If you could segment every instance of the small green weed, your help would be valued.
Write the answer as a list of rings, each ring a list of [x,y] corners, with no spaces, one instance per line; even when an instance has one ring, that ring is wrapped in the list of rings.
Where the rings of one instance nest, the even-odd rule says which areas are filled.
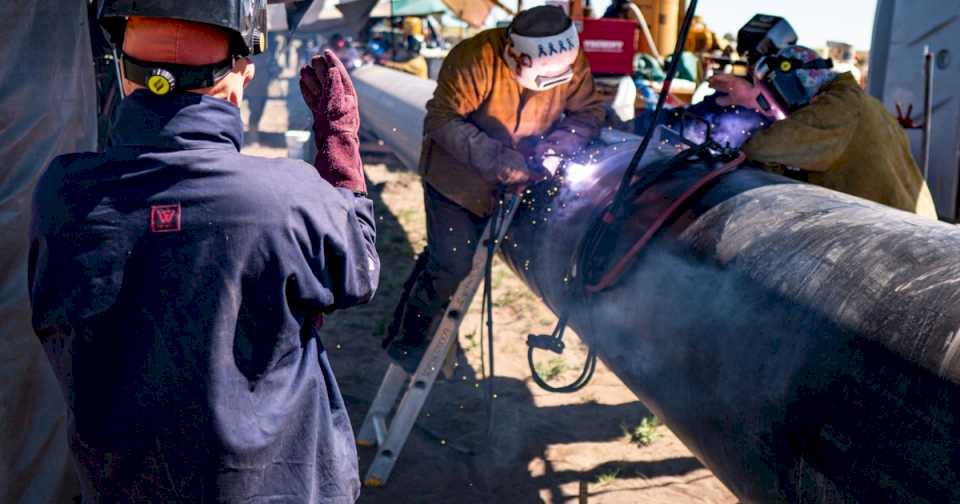
[[[569,364],[561,357],[555,357],[546,361],[542,361],[536,364],[535,365],[535,370],[540,377],[546,381],[550,381],[559,376],[570,368]]]
[[[616,481],[620,474],[621,469],[617,468],[617,469],[602,473],[598,476],[595,482],[598,485],[605,485]]]
[[[514,289],[508,289],[500,294],[495,294],[493,301],[493,306],[497,308],[501,308],[517,304],[523,296],[524,292]]]
[[[480,344],[480,340],[476,336],[476,330],[471,332],[464,335],[464,337],[466,340],[466,346],[462,349],[466,352],[471,352],[477,349]]]
[[[630,441],[642,447],[650,445],[662,436],[657,432],[657,428],[661,425],[660,420],[653,416],[643,418],[639,424],[633,427],[629,427],[626,423],[621,424],[621,428]]]

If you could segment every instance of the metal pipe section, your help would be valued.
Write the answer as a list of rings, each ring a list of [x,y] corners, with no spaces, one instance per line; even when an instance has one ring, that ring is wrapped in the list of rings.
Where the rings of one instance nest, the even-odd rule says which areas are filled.
[[[423,121],[426,113],[425,104],[432,96],[436,85],[436,81],[421,79],[406,73],[375,65],[367,65],[352,71],[351,76],[358,95],[361,120],[361,127],[367,132],[384,141],[407,168],[414,171],[418,168],[423,132]]]
[[[565,179],[534,186],[513,222],[502,250],[510,266],[557,314],[570,310],[570,324],[632,391],[679,436],[695,455],[746,503],[815,502],[959,502],[960,430],[960,260],[960,233],[955,227],[746,167],[720,179],[671,221],[615,287],[583,301],[572,289],[571,267],[579,241],[613,195],[639,140],[607,131],[589,158],[567,165]],[[419,137],[391,135],[394,125],[420,126],[427,95],[421,94],[419,104],[388,80],[377,78],[383,69],[371,69],[355,80],[365,118],[398,153],[420,148]],[[667,203],[714,166],[694,161],[668,175],[638,197],[612,248],[616,254],[630,247]],[[656,141],[640,166],[648,166],[676,153],[671,146]]]
[[[924,99],[922,141],[922,162],[921,166],[924,180],[928,180],[929,175],[930,157],[930,148],[932,136],[933,124],[934,98],[934,74],[933,53],[928,45],[925,45],[923,59],[924,93]]]
[[[960,233],[955,227],[747,167],[721,179],[667,226],[615,288],[584,300],[574,293],[571,266],[578,243],[611,197],[637,143],[621,137],[596,152],[592,163],[571,166],[567,182],[536,187],[515,219],[503,251],[514,270],[557,314],[570,310],[570,324],[632,390],[745,503],[818,502],[960,502],[960,442],[960,386],[960,260]],[[714,166],[693,163],[666,177],[638,198],[613,247],[619,254],[634,242],[668,202]],[[644,161],[646,166],[670,152],[652,152]]]

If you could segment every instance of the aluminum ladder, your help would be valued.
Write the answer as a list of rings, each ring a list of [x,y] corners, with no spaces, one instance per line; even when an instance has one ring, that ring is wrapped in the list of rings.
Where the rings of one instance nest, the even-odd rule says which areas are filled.
[[[411,377],[398,365],[391,363],[357,435],[357,445],[364,447],[376,446],[378,451],[364,479],[364,485],[368,487],[380,487],[385,485],[405,443],[426,401],[445,360],[457,337],[460,324],[484,278],[485,268],[490,251],[488,247],[495,219],[490,219],[480,239],[472,260],[472,269],[456,290],[442,318],[416,371]],[[499,247],[521,202],[521,194],[510,194],[503,198],[499,230],[494,239],[494,254]],[[388,424],[388,416],[405,388],[403,396],[391,421]]]

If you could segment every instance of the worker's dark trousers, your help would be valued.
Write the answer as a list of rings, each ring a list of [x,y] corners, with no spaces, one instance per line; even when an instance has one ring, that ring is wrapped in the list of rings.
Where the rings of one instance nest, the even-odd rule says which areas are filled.
[[[428,343],[427,335],[433,322],[438,320],[462,280],[469,274],[476,246],[486,224],[487,218],[477,216],[455,203],[424,183],[427,235],[427,247],[404,286],[405,292],[395,313],[385,344],[391,357],[411,372],[415,369]]]

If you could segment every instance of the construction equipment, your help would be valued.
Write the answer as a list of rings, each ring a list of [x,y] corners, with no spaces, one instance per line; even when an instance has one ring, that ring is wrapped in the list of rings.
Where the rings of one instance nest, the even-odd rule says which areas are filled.
[[[492,256],[497,250],[521,202],[521,194],[507,194],[501,201],[499,208],[490,219],[482,235],[472,261],[472,269],[453,295],[416,371],[411,377],[397,364],[391,363],[357,436],[358,446],[378,446],[378,452],[364,478],[364,485],[376,488],[385,484],[446,359],[457,338],[459,327],[488,269]],[[406,389],[391,422],[387,419],[406,383]]]

